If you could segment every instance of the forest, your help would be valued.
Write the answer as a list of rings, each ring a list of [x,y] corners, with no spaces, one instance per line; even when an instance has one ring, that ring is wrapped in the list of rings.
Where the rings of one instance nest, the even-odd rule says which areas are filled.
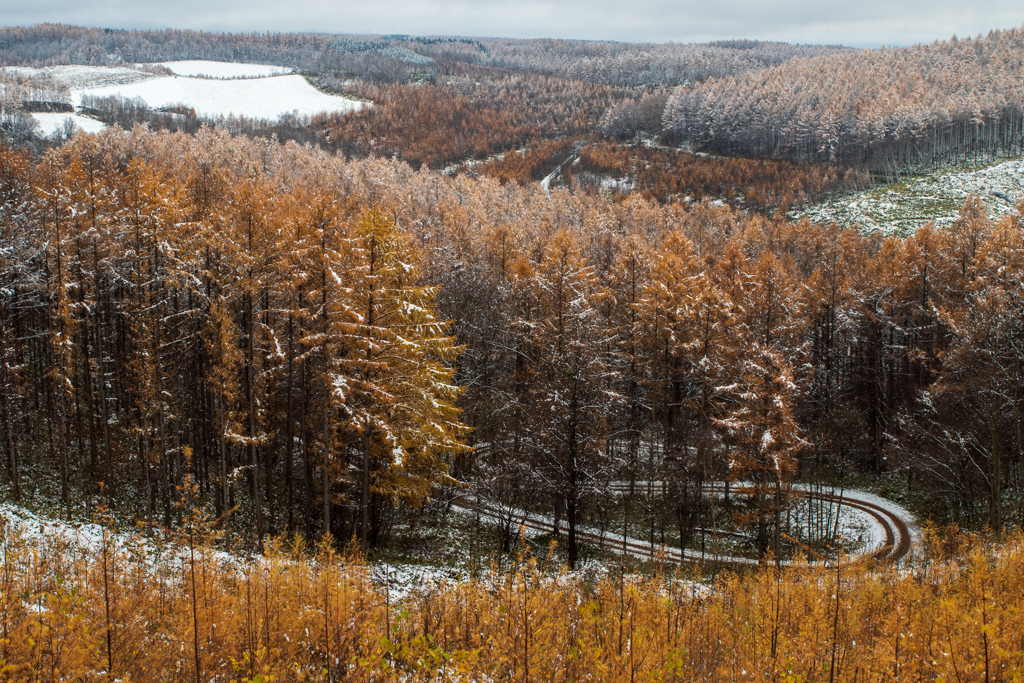
[[[1024,106],[1018,76],[1024,60],[1024,34],[1020,28],[912,47],[863,50],[738,41],[691,45],[654,45],[578,41],[433,38],[402,36],[331,36],[307,34],[230,34],[187,31],[120,31],[57,25],[0,28],[0,63],[8,67],[71,64],[118,65],[173,59],[214,59],[264,62],[297,68],[321,89],[355,96],[380,104],[350,116],[317,121],[208,121],[234,132],[310,142],[352,156],[400,157],[415,166],[438,168],[586,135],[598,142],[624,141],[641,136],[721,155],[804,162],[894,180],[907,173],[937,165],[1019,155],[1024,137]],[[7,69],[0,121],[8,139],[25,140],[26,113],[67,105],[67,91],[43,78],[31,83]],[[160,112],[136,112],[118,120],[123,127],[141,123],[178,130],[182,125]],[[679,194],[664,191],[671,161],[635,188],[660,198]],[[814,180],[812,173],[784,191],[795,196]]]
[[[40,24],[32,27],[0,27],[0,62],[13,66],[44,66],[60,64],[107,64],[192,59],[270,63],[322,73],[339,73],[373,82],[399,82],[415,75],[444,74],[455,68],[471,67],[551,75],[573,80],[619,86],[641,86],[693,82],[759,69],[794,58],[850,51],[842,46],[807,46],[745,40],[692,44],[642,44],[607,41],[482,39],[409,36],[405,35],[339,36],[308,33],[218,33],[188,30],[126,30],[91,28],[59,24]]]
[[[1020,76],[1024,58],[1024,29],[1015,29],[905,48],[885,48],[792,60],[769,69],[715,79],[690,87],[681,87],[670,97],[664,113],[665,129],[708,149],[745,156],[763,156],[843,164],[897,177],[902,173],[943,162],[1021,154],[1024,137],[1024,100]]]
[[[773,209],[784,211],[790,206],[803,204],[870,185],[870,178],[853,170],[824,165],[798,164],[782,161],[733,157],[716,158],[648,146],[626,146],[610,141],[599,141],[582,147],[578,155],[579,163],[572,166],[575,179],[579,184],[588,173],[599,179],[610,175],[630,178],[628,189],[617,193],[622,196],[634,190],[653,200],[668,201],[688,196],[690,201],[718,199],[752,210],[767,211]]]
[[[10,680],[163,676],[170,670],[181,680],[431,680],[488,675],[496,680],[667,679],[886,681],[898,675],[947,680],[1009,680],[1022,670],[1019,599],[1022,444],[1024,226],[1017,216],[991,221],[974,201],[951,228],[885,238],[701,203],[667,204],[632,195],[614,203],[599,196],[413,169],[398,160],[348,160],[317,149],[201,129],[195,134],[115,129],[79,136],[41,156],[7,148],[0,151],[0,432],[6,497],[96,519],[87,547],[4,519],[0,525],[0,659]],[[521,543],[500,569],[482,567],[467,581],[400,598],[372,580],[362,554],[388,543],[390,524],[433,499],[466,494],[563,516],[566,550],[535,556]],[[664,480],[669,494],[652,507],[651,526],[678,525],[680,541],[717,507],[756,540],[755,555],[784,554],[793,564],[765,563],[737,573],[713,569],[713,588],[671,564],[584,581],[558,568],[579,563],[574,530],[607,514],[612,480]],[[794,481],[864,482],[869,478],[897,488],[917,512],[954,527],[928,531],[922,556],[897,566],[861,560],[808,564],[824,546],[787,525]],[[720,479],[751,482],[746,507],[716,500],[709,484]],[[1005,532],[997,537],[956,531],[956,525]]]
[[[364,548],[385,542],[397,513],[465,485],[502,504],[539,506],[567,524],[567,562],[577,563],[576,527],[606,516],[610,481],[660,479],[670,488],[651,523],[685,541],[716,502],[708,486],[724,479],[753,482],[759,492],[736,522],[752,530],[759,556],[798,551],[784,511],[793,480],[883,478],[931,519],[996,530],[1021,521],[1024,454],[1021,418],[1022,231],[1019,217],[990,221],[978,202],[968,203],[951,230],[922,229],[905,239],[872,236],[702,204],[662,204],[634,195],[613,204],[599,196],[416,170],[393,160],[348,161],[308,147],[235,137],[205,128],[197,134],[111,130],[97,137],[81,136],[37,159],[9,149],[2,154],[1,292],[4,482],[15,495],[50,497],[67,510],[103,503],[135,518],[175,525],[177,490],[191,476],[205,502],[254,548],[281,531],[359,539]]]

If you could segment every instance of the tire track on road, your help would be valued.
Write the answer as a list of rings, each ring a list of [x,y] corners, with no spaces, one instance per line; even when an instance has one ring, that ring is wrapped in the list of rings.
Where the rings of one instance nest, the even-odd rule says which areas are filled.
[[[881,547],[869,548],[855,558],[870,557],[880,561],[897,562],[905,558],[913,548],[912,521],[905,519],[888,507],[874,502],[857,490],[845,490],[838,495],[833,492],[797,489],[805,498],[843,505],[865,513],[885,534],[885,542]],[[577,538],[615,552],[645,559],[679,562],[698,562],[743,565],[758,564],[755,558],[713,555],[656,544],[612,533],[605,533],[586,527],[577,527]],[[508,511],[503,511],[484,501],[475,501],[465,495],[451,500],[453,505],[476,512],[497,522],[508,517]],[[552,533],[556,530],[553,521],[545,516],[525,513],[517,510],[512,515],[523,520],[521,526],[528,530],[543,533]],[[630,484],[618,482],[610,485],[610,491],[621,495],[629,492]],[[633,490],[661,487],[662,482],[634,482]],[[725,493],[725,484],[715,483],[709,489],[710,494]],[[730,491],[742,494],[749,490],[742,485],[732,485]]]

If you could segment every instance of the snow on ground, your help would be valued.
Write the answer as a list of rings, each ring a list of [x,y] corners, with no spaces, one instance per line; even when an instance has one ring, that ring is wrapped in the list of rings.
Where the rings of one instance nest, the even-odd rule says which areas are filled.
[[[635,182],[627,178],[620,178],[605,176],[600,179],[599,185],[602,190],[606,190],[624,192],[629,192],[635,189]]]
[[[883,548],[888,540],[884,529],[870,513],[843,503],[830,502],[824,505],[824,521],[830,525],[835,524],[839,540],[856,553],[869,553]],[[807,526],[809,514],[818,519],[818,524],[822,524],[821,513],[818,503],[812,512],[804,499],[798,499],[793,502],[792,508],[789,514],[793,526],[802,530]],[[835,523],[835,515],[838,511],[838,524]],[[835,494],[839,494],[838,489]]]
[[[922,537],[919,525],[914,515],[898,504],[890,500],[860,489],[815,486],[812,490],[842,498],[838,530],[839,535],[855,546],[869,552],[883,547],[887,541],[885,530],[875,517],[863,510],[852,507],[847,502],[862,502],[878,506],[904,522],[907,526],[911,543],[911,549],[908,557],[912,558],[922,550]],[[794,490],[807,490],[812,488],[804,484],[793,484]]]
[[[574,162],[578,157],[578,150],[575,150],[572,155],[559,164],[553,171],[540,181],[541,186],[545,192],[549,192],[552,181],[556,179],[566,165]]]
[[[912,546],[915,550],[919,548],[923,537],[921,533],[920,528],[914,515],[898,504],[886,498],[861,490],[855,490],[854,492],[859,500],[876,505],[886,510],[890,513],[900,518],[906,522],[911,539]]]
[[[522,155],[528,148],[524,147],[517,150],[507,152],[502,152],[491,155],[483,159],[469,159],[459,162],[452,163],[440,170],[441,175],[454,176],[460,168],[471,168],[475,166],[486,164],[495,161],[500,161],[504,159],[507,154],[516,153]]]
[[[886,544],[885,530],[872,515],[846,505],[847,501],[869,503],[882,508],[892,515],[902,520],[907,525],[912,545],[912,552],[920,546],[921,534],[915,516],[907,510],[893,501],[860,489],[814,486],[814,491],[842,498],[843,502],[840,512],[839,534],[852,541],[860,541],[860,546],[867,550],[879,549]],[[793,490],[808,490],[813,488],[805,484],[793,484]]]
[[[255,64],[249,64],[203,60],[182,60],[155,63],[169,68],[175,75],[181,76],[200,77],[219,79],[248,78],[258,78],[291,73],[292,69],[275,65]]]
[[[914,515],[893,501],[859,489],[818,486],[797,483],[792,485],[793,491],[812,491],[843,498],[843,505],[834,504],[839,510],[838,535],[848,541],[856,552],[869,553],[882,548],[887,542],[885,527],[871,514],[846,504],[857,501],[877,505],[907,524],[911,542],[911,554],[920,549],[921,533]],[[793,513],[793,521],[798,527],[804,523],[806,507],[798,500]],[[726,493],[720,482],[714,482],[710,496],[721,499]],[[659,489],[664,487],[664,481],[638,482],[639,486]],[[752,481],[729,482],[734,491],[753,485]],[[628,482],[612,482],[613,493],[619,494],[628,486]],[[621,543],[622,536],[612,533],[605,533],[605,537]],[[686,554],[692,559],[700,554],[688,550]],[[750,562],[742,558],[735,558],[731,561]],[[535,514],[532,518],[543,519]]]
[[[806,216],[814,223],[835,223],[871,232],[905,234],[913,231],[932,220],[939,227],[950,224],[958,215],[961,208],[971,194],[977,194],[984,202],[993,216],[1017,213],[1015,205],[1024,198],[1024,160],[1012,160],[988,166],[968,168],[946,168],[899,182],[831,200],[790,213],[794,219]]]
[[[402,602],[416,595],[426,593],[468,580],[468,573],[457,567],[445,567],[411,564],[393,564],[379,563],[369,566],[371,581],[383,591],[390,602]]]
[[[154,109],[177,105],[184,105],[195,109],[201,117],[244,116],[251,118],[272,120],[291,113],[308,116],[324,112],[345,112],[360,109],[364,103],[325,94],[317,90],[298,74],[265,78],[238,80],[215,80],[173,76],[151,78],[144,81],[71,91],[75,105],[79,105],[83,94],[101,97],[118,95],[129,99],[139,97]]]
[[[23,507],[7,503],[0,503],[0,520],[3,524],[17,529],[22,537],[30,544],[59,541],[63,542],[86,551],[95,552],[102,548],[103,530],[101,526],[94,523],[80,524],[38,515]]]
[[[190,76],[158,76],[133,68],[74,65],[42,68],[4,67],[21,75],[46,74],[69,87],[74,105],[80,105],[83,94],[101,97],[119,95],[128,99],[139,97],[154,110],[179,104],[194,108],[200,116],[215,118],[233,116],[274,120],[287,113],[309,116],[321,113],[345,112],[360,109],[367,104],[319,92],[300,75],[274,75],[289,72],[283,67],[206,61],[166,62],[165,65],[184,73],[205,73],[214,78],[198,78]],[[39,119],[45,133],[52,135],[63,122],[63,117],[58,124]],[[95,125],[74,119],[83,130],[95,130]],[[224,80],[244,76],[244,80]]]
[[[33,113],[32,115],[38,124],[38,133],[44,137],[53,137],[64,129],[65,121],[69,119],[74,123],[76,129],[89,133],[99,132],[105,128],[105,124],[97,120],[76,114],[64,113]]]
[[[35,513],[22,506],[9,503],[0,503],[0,538],[0,542],[6,541],[8,530],[16,531],[16,536],[30,548],[42,549],[57,547],[63,551],[85,556],[94,555],[103,549],[104,528],[101,524],[66,520]],[[186,548],[169,543],[163,532],[158,531],[152,536],[146,536],[141,533],[108,529],[108,543],[128,550],[142,557],[153,569],[164,565],[168,562],[182,564],[187,561],[188,555]],[[224,570],[241,567],[246,557],[221,550],[213,550],[209,557]]]

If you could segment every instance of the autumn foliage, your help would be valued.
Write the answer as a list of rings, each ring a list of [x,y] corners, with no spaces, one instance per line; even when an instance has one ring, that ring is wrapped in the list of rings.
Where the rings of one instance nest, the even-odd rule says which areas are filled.
[[[1017,28],[977,36],[906,47],[856,51],[794,60],[760,71],[714,79],[693,87],[681,87],[671,96],[665,109],[664,127],[710,150],[735,154],[841,164],[896,176],[908,169],[927,167],[939,163],[1020,154],[1024,140],[1024,119],[1020,113],[1024,97],[1019,76],[1024,50],[1024,30]]]
[[[453,379],[458,348],[434,310],[435,289],[423,285],[418,274],[419,252],[391,215],[373,203],[352,204],[321,178],[298,184],[260,172],[258,157],[216,159],[205,152],[232,154],[230,138],[181,139],[184,167],[127,153],[139,141],[117,136],[103,140],[83,138],[29,165],[17,154],[3,152],[4,241],[3,378],[5,453],[15,496],[20,493],[20,460],[34,462],[35,437],[15,411],[40,397],[54,419],[55,492],[69,515],[80,496],[102,496],[109,506],[170,525],[182,480],[191,475],[221,517],[247,509],[240,527],[259,545],[267,533],[319,524],[341,536],[357,535],[366,545],[378,533],[381,504],[422,504],[434,484],[445,483],[451,459],[461,452],[464,429],[454,406],[460,392]],[[343,501],[356,506],[355,514],[340,519],[331,509]],[[32,389],[40,381],[52,390],[42,394]],[[30,273],[52,272],[44,283]]]
[[[583,146],[579,154],[579,164],[570,168],[578,183],[586,172],[622,179],[629,189],[617,191],[620,196],[632,190],[657,200],[680,200],[686,197],[693,201],[721,198],[732,204],[756,210],[791,207],[818,200],[836,192],[849,191],[868,184],[868,178],[851,170],[844,170],[837,167],[732,157],[715,157],[640,145],[628,146],[609,141],[602,141]]]
[[[890,681],[896,679],[1014,681],[1024,671],[1020,579],[1024,566],[1024,549],[1019,534],[992,545],[958,533],[931,537],[927,561],[899,567],[847,565],[839,569],[798,563],[790,568],[719,574],[712,588],[686,580],[668,566],[648,577],[612,576],[591,583],[545,568],[546,562],[525,558],[509,571],[487,572],[467,582],[394,599],[386,589],[376,587],[359,559],[336,553],[328,543],[315,546],[270,544],[260,560],[234,559],[202,542],[208,528],[198,518],[191,537],[187,529],[156,542],[137,535],[103,533],[89,553],[57,538],[41,540],[12,525],[0,526],[0,676],[4,680],[133,680],[240,681],[531,680]]]
[[[313,149],[202,131],[195,137],[138,130],[77,138],[37,159],[4,150],[0,170],[2,204],[0,433],[6,486],[24,496],[59,502],[67,514],[102,497],[127,517],[176,526],[176,491],[188,474],[228,528],[253,544],[282,530],[360,540],[364,547],[385,543],[398,513],[430,497],[477,492],[509,508],[524,505],[576,526],[608,524],[612,481],[664,481],[664,504],[645,511],[649,533],[688,538],[717,504],[709,487],[718,480],[754,481],[753,498],[721,512],[755,538],[749,554],[790,556],[807,540],[790,521],[788,487],[793,478],[882,477],[922,513],[970,526],[999,528],[1019,522],[1022,461],[1020,346],[1024,241],[1018,217],[990,220],[976,198],[945,231],[926,226],[907,239],[867,235],[710,205],[652,202],[635,195],[614,203],[596,195],[435,173],[390,160],[347,160]]]
[[[457,77],[438,84],[388,85],[358,84],[353,93],[374,102],[375,106],[353,113],[332,117],[316,124],[330,147],[337,146],[350,155],[397,156],[417,168],[422,165],[436,168],[470,159],[478,159],[520,147],[529,142],[585,134],[595,125],[618,90],[610,87],[529,74],[493,78]]]

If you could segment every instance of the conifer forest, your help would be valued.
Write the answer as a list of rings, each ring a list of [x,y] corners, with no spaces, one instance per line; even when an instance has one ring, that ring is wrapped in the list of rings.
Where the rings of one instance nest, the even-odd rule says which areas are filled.
[[[0,681],[974,681],[1018,683],[1024,672],[1024,164],[1024,27],[908,47],[861,49],[736,40],[697,44],[101,29],[46,23],[0,31]],[[855,224],[813,222],[800,212],[823,201],[860,202],[881,192],[896,207],[905,182],[928,172],[989,169],[1011,167],[1017,195],[985,185],[910,230],[869,231]],[[159,106],[130,90],[176,80],[245,88],[246,81],[299,81],[307,97],[341,102],[333,112],[256,117],[198,99]],[[226,72],[241,65],[284,70],[263,76],[179,75],[185,59]]]

